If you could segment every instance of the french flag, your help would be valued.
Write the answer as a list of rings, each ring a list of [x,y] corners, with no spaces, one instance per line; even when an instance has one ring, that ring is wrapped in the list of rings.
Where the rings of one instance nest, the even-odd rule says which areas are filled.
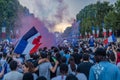
[[[109,36],[113,35],[112,34],[112,29],[109,29]]]
[[[115,36],[114,35],[113,33],[111,36],[104,40],[104,44],[107,44],[111,42],[116,42],[117,40]]]
[[[106,30],[103,26],[103,36],[106,37]]]
[[[97,26],[97,33],[96,37],[99,37],[99,28]]]
[[[2,38],[5,39],[6,37],[6,27],[2,27]]]
[[[93,25],[92,27],[92,33],[95,38],[95,30]]]
[[[20,40],[16,46],[14,50],[14,53],[21,54],[32,54],[36,52],[41,44],[40,42],[41,36],[39,32],[34,28],[36,27],[32,27]]]

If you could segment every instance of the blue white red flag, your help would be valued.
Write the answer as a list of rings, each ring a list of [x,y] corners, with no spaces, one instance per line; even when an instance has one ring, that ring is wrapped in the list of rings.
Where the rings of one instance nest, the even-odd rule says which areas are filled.
[[[95,30],[93,25],[92,28],[92,34],[95,35]]]
[[[97,26],[97,33],[96,37],[99,37],[99,28]]]
[[[109,29],[109,36],[113,35],[112,34],[112,29]]]
[[[32,54],[36,52],[41,44],[40,42],[41,36],[39,32],[34,28],[36,27],[32,27],[20,40],[16,46],[14,50],[14,53],[21,54],[30,54],[28,53]]]
[[[104,40],[104,44],[107,44],[111,42],[116,42],[117,40],[115,36],[114,35],[113,33],[111,36]]]

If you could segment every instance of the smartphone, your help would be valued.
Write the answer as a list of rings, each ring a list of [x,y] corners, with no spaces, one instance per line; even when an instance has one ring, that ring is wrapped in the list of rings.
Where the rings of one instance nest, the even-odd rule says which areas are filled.
[[[52,57],[53,61],[56,62],[57,61],[56,58]]]

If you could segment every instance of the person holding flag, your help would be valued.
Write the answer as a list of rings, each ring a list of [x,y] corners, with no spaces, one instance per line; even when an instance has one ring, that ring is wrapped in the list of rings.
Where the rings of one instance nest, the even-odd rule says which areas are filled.
[[[94,49],[94,43],[95,41],[93,36],[90,36],[89,42],[88,42],[90,47],[93,52]]]

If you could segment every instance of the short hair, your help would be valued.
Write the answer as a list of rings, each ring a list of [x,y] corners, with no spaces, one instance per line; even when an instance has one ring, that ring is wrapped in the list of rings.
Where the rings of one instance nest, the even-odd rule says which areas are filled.
[[[62,56],[61,59],[61,63],[66,63],[67,60],[65,56]]]
[[[47,58],[47,53],[45,52],[41,52],[40,54],[41,58]]]
[[[25,73],[23,76],[23,80],[34,80],[32,73]]]
[[[66,74],[68,71],[68,65],[64,63],[63,62],[60,66],[60,73],[62,74]]]
[[[95,56],[106,56],[106,50],[102,48],[97,48],[97,50],[95,52]]]
[[[17,68],[18,63],[17,62],[13,60],[13,61],[10,62],[10,69],[12,70],[16,70]]]
[[[82,59],[85,60],[89,60],[89,54],[86,53],[82,55]]]

